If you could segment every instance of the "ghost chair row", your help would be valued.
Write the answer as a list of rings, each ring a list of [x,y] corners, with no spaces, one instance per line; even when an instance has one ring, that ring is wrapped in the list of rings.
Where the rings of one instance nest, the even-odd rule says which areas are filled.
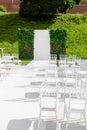
[[[86,125],[87,127],[86,120],[87,122],[86,115],[86,103],[87,103],[86,101],[87,95],[84,93],[87,92],[87,86],[81,83],[83,82],[80,82],[81,80],[81,74],[78,73],[75,68],[70,67],[68,68],[62,69],[62,81],[61,86],[64,90],[63,95],[64,93],[64,121],[66,116],[66,125],[65,130],[69,130],[69,125],[71,121],[71,114],[74,113],[78,113],[83,117],[85,124],[85,128],[87,129]],[[80,72],[82,71],[80,70],[79,70]],[[77,116],[73,117],[76,118],[76,117]]]
[[[86,88],[87,87],[82,85],[79,90],[77,86],[75,87],[69,87],[68,89],[69,93],[67,97],[65,98],[64,103],[64,119],[66,116],[66,126],[65,130],[69,130],[70,129],[69,126],[70,124],[68,123],[72,122],[71,118],[72,119],[71,115],[72,113],[76,114],[74,117],[75,120],[76,118],[79,122],[79,118],[78,120],[76,115],[79,114],[80,114],[80,120],[82,116],[82,118],[83,118],[85,126],[85,130],[87,130],[87,117],[86,113],[87,107],[86,108],[87,102],[87,94],[84,93],[87,91],[86,89],[85,91]]]

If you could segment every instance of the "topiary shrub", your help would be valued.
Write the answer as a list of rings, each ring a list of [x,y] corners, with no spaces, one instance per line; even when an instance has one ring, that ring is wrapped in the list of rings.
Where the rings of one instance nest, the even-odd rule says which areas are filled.
[[[33,49],[34,35],[34,31],[32,30],[28,30],[30,29],[22,28],[24,29],[20,29],[17,31],[17,35],[19,43],[19,58],[22,59],[33,59]]]
[[[57,54],[57,57],[58,59],[60,54],[65,54],[66,52],[66,45],[67,35],[67,31],[64,29],[59,29],[55,30],[50,30],[50,42],[51,50],[51,54]]]
[[[0,5],[0,12],[5,12],[3,13],[7,12],[6,7],[5,7],[2,5]]]

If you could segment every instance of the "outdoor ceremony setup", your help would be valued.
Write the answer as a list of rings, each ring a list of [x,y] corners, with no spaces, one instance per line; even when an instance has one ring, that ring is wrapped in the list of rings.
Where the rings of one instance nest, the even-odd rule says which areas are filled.
[[[32,61],[28,64],[26,65],[22,65],[19,55],[13,54],[12,55],[4,54],[4,49],[2,49],[2,56],[0,60],[0,129],[3,130],[87,130],[87,61],[79,58],[75,55],[73,55],[59,54],[59,61],[57,54],[51,54],[50,43],[49,30],[35,30],[34,35],[34,57]]]

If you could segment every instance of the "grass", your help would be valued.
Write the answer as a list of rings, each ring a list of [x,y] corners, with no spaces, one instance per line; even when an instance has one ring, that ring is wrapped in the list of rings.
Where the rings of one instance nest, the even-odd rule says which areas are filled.
[[[26,65],[30,63],[32,60],[22,60],[22,65]]]
[[[0,47],[4,47],[5,48],[4,51],[6,53],[18,53],[18,42],[16,33],[19,27],[20,28],[38,29],[52,29],[54,30],[58,28],[65,28],[67,30],[68,34],[66,49],[66,53],[67,55],[72,54],[76,54],[78,57],[85,58],[83,59],[87,58],[87,25],[87,14],[59,14],[56,18],[43,21],[37,20],[27,20],[22,18],[17,14],[19,13],[8,13],[4,14],[0,14]]]

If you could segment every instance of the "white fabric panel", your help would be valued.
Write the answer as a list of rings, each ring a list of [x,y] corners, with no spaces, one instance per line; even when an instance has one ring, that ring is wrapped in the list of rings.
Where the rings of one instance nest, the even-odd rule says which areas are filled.
[[[50,58],[50,41],[49,30],[35,30],[34,33],[34,60],[49,60]]]

